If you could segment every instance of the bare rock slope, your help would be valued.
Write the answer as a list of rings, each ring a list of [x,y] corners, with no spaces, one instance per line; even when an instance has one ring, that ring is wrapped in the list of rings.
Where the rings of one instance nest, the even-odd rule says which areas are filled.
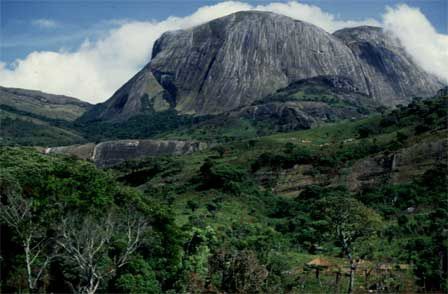
[[[171,107],[185,114],[217,114],[247,105],[299,80],[320,76],[340,76],[351,80],[355,91],[363,93],[387,105],[394,105],[408,102],[414,96],[431,96],[442,86],[439,81],[416,65],[396,40],[392,39],[379,28],[371,27],[363,27],[341,30],[332,35],[313,25],[284,16],[268,12],[246,11],[232,14],[189,29],[164,33],[155,43],[150,63],[118,91],[106,102],[97,106],[84,117],[88,120],[123,120],[146,111],[146,106],[158,111]]]

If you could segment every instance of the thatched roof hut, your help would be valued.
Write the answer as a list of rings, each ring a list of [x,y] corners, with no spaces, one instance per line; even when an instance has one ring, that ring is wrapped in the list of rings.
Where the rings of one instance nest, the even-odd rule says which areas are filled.
[[[317,258],[316,258],[307,263],[306,265],[311,266],[319,267],[323,267],[327,268],[333,265],[327,260],[323,258],[319,257]]]
[[[319,274],[321,270],[323,270],[328,269],[331,265],[331,263],[327,260],[320,257],[316,258],[307,263],[306,264],[307,267],[315,270],[316,279],[319,279]]]

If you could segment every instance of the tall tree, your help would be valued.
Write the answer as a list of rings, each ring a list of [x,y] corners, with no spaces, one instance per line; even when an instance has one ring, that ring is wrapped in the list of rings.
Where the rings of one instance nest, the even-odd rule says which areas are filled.
[[[348,259],[350,267],[350,276],[348,288],[348,293],[352,293],[354,288],[355,276],[358,260],[356,243],[364,239],[365,240],[376,234],[380,229],[382,224],[381,217],[373,210],[367,207],[357,200],[353,198],[347,197],[332,196],[321,199],[318,203],[320,218],[326,220],[330,233],[334,236],[344,255]]]
[[[0,220],[5,224],[15,231],[17,240],[24,252],[24,256],[27,279],[27,284],[30,292],[36,292],[38,289],[38,284],[49,265],[52,259],[57,255],[54,247],[52,238],[48,236],[48,228],[43,225],[34,211],[33,203],[32,199],[24,197],[18,184],[13,180],[4,176],[0,180],[1,193],[0,194]]]
[[[79,271],[80,281],[79,285],[75,287],[78,292],[91,294],[97,291],[101,283],[115,274],[118,269],[124,266],[132,255],[139,248],[143,235],[147,228],[147,221],[135,211],[129,211],[124,215],[115,214],[111,211],[104,217],[96,218],[90,215],[79,221],[79,216],[75,214],[66,217],[61,221],[60,236],[58,243],[66,252],[65,259]],[[117,254],[111,254],[116,235],[122,237],[122,245]]]

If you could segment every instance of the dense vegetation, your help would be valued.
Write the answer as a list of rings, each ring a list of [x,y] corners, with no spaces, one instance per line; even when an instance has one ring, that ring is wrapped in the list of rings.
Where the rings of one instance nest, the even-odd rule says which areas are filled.
[[[127,162],[107,170],[99,170],[89,163],[61,156],[48,156],[26,148],[3,148],[0,157],[0,178],[2,233],[1,292],[55,292],[208,293],[318,293],[349,292],[363,293],[369,291],[388,292],[447,291],[447,257],[448,205],[446,185],[448,174],[446,161],[435,162],[404,182],[384,178],[374,184],[353,188],[344,176],[359,160],[375,156],[384,156],[426,142],[435,142],[447,137],[447,98],[425,101],[416,100],[408,106],[362,120],[336,123],[313,129],[230,142],[188,155],[151,158]],[[294,190],[283,190],[279,188],[286,179],[288,183],[309,179]]]
[[[2,201],[1,205],[2,225],[2,292],[28,291],[69,292],[74,291],[92,293],[98,290],[109,292],[133,292],[158,293],[163,289],[172,287],[172,282],[177,279],[183,237],[170,214],[137,191],[117,184],[109,173],[98,170],[91,164],[68,158],[48,157],[29,149],[6,148],[2,151],[0,162],[2,167],[1,176]]]
[[[158,113],[158,112],[134,117],[125,122],[101,122],[68,121],[61,119],[56,119],[16,109],[13,107],[5,105],[0,105],[1,134],[2,138],[1,144],[9,146],[13,145],[28,146],[58,146],[76,144],[88,142],[98,142],[107,140],[120,139],[148,138],[167,131],[181,127],[191,126],[204,118],[196,118],[189,116],[178,115],[175,110],[170,110]]]
[[[86,142],[81,133],[75,130],[70,127],[72,123],[61,119],[55,119],[24,111],[21,111],[13,107],[5,105],[0,105],[0,145],[5,146],[12,146],[16,145],[25,146],[49,146],[68,145]]]

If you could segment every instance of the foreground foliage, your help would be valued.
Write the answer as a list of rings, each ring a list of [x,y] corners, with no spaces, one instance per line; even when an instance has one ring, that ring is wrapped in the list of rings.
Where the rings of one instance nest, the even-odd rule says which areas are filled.
[[[0,177],[2,249],[1,260],[1,292],[155,293],[316,293],[345,292],[364,293],[370,290],[383,293],[429,291],[440,292],[447,291],[447,230],[448,208],[446,182],[448,175],[446,162],[440,162],[407,182],[393,183],[385,181],[380,184],[355,190],[327,181],[317,184],[306,184],[295,194],[279,195],[275,189],[278,179],[283,173],[305,166],[313,167],[304,176],[328,179],[337,176],[337,171],[350,168],[357,160],[406,148],[417,142],[438,139],[446,134],[446,112],[442,110],[447,100],[438,99],[431,101],[417,101],[408,107],[359,121],[328,125],[321,128],[242,141],[217,146],[191,155],[152,158],[128,162],[108,170],[99,170],[89,163],[65,157],[44,155],[30,148],[3,148],[0,157]]]

